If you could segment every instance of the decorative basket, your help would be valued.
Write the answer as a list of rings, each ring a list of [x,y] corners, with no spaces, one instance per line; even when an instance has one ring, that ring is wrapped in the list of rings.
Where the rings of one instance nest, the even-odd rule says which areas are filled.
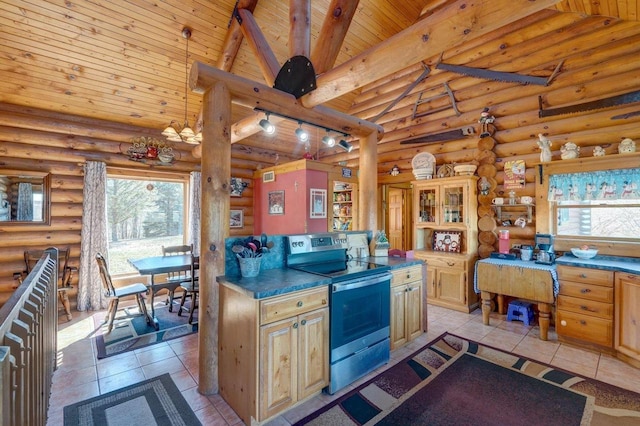
[[[261,257],[246,257],[248,258],[238,257],[239,262],[241,275],[248,278],[251,277],[255,277],[259,274],[261,261]]]

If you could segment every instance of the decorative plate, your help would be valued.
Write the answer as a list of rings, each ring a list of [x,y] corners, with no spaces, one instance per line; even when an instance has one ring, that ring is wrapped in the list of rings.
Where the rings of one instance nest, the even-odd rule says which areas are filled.
[[[412,165],[413,169],[419,169],[432,168],[433,169],[436,160],[434,155],[428,152],[422,152],[413,157],[412,161]]]
[[[444,164],[438,168],[436,175],[438,178],[451,177],[455,176],[454,168],[454,164]]]

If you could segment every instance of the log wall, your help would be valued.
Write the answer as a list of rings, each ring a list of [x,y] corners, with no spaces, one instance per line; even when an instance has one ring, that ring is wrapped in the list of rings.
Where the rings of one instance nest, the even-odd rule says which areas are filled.
[[[45,172],[51,174],[51,225],[7,224],[0,223],[0,305],[4,303],[14,291],[17,285],[13,275],[25,269],[23,254],[26,249],[36,249],[54,246],[71,248],[70,261],[71,266],[78,266],[80,254],[83,192],[83,166],[86,161],[102,161],[106,163],[110,171],[117,175],[132,175],[160,177],[167,174],[188,176],[189,172],[200,169],[200,161],[191,155],[192,145],[174,144],[177,161],[171,166],[155,166],[132,161],[124,154],[133,137],[145,136],[160,137],[157,129],[147,129],[37,110],[0,103],[0,168]],[[244,210],[244,228],[231,229],[232,235],[247,235],[253,232],[253,189],[251,184],[240,197],[231,197],[231,208]],[[252,160],[240,150],[234,150],[231,175],[251,183],[253,173],[259,165],[270,166],[263,158]],[[77,290],[78,274],[74,274],[74,295]]]
[[[640,23],[601,16],[589,16],[545,10],[444,53],[442,62],[499,71],[506,71],[535,76],[550,77],[562,61],[559,71],[547,86],[499,82],[455,74],[436,68],[437,56],[424,61],[431,67],[430,73],[406,96],[399,98],[408,85],[416,81],[423,71],[423,67],[418,65],[364,87],[349,112],[367,120],[375,117],[394,101],[398,102],[375,122],[384,126],[385,133],[378,150],[378,182],[386,181],[390,169],[397,164],[402,172],[393,182],[413,180],[411,161],[414,156],[425,151],[435,155],[438,167],[446,163],[476,163],[480,129],[478,122],[482,109],[486,106],[495,118],[495,184],[492,188],[492,195],[506,197],[503,168],[506,161],[522,159],[526,164],[526,186],[516,191],[518,196],[535,196],[535,164],[540,161],[540,151],[536,142],[540,132],[552,141],[553,161],[560,160],[561,146],[570,140],[581,147],[580,157],[592,156],[594,146],[602,146],[608,154],[617,153],[617,146],[624,136],[640,142],[640,102],[545,118],[539,118],[540,101],[544,110],[583,103],[640,90]],[[409,145],[399,143],[404,140],[474,125],[475,135],[445,142]],[[523,228],[511,228],[511,238],[514,243],[531,244],[536,224]],[[325,156],[325,161],[344,161],[351,167],[358,165],[358,151],[342,152]],[[452,90],[460,115],[456,114],[448,96],[435,99],[435,94],[444,92],[443,85],[445,81]],[[413,118],[414,107],[422,92],[422,99],[434,98],[419,108],[427,114]]]

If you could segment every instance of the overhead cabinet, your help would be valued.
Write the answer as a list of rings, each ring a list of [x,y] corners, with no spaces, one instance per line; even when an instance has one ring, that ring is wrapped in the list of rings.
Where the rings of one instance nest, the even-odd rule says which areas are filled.
[[[425,260],[428,266],[427,287],[427,303],[445,307],[465,312],[469,312],[478,307],[478,296],[473,290],[473,267],[477,258],[477,176],[464,176],[460,177],[421,180],[412,182],[413,190],[414,249],[416,258]]]

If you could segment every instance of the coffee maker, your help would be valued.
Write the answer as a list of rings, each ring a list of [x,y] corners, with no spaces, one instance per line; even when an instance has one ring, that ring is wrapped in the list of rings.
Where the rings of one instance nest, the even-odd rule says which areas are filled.
[[[553,235],[549,234],[539,234],[539,233],[535,235],[535,247],[538,251],[537,252],[536,263],[541,264],[553,264],[555,261],[555,255],[553,243]]]

